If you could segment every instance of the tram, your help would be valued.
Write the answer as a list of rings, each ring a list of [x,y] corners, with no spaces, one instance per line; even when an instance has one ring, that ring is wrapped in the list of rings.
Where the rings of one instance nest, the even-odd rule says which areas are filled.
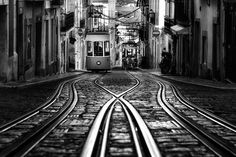
[[[137,55],[138,48],[136,43],[134,42],[127,42],[122,44],[123,48],[122,59],[123,64],[121,65],[123,65],[123,69],[133,69],[137,68],[138,64]]]
[[[105,32],[99,33],[95,32],[93,33],[89,33],[86,37],[86,49],[87,53],[86,58],[86,66],[87,70],[96,71],[107,71],[111,69],[110,60],[110,49],[109,34]]]

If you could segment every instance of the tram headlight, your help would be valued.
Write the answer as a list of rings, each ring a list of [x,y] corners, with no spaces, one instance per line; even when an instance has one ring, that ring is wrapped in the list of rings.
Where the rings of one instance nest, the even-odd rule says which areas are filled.
[[[97,61],[96,63],[97,65],[101,65],[101,61]]]

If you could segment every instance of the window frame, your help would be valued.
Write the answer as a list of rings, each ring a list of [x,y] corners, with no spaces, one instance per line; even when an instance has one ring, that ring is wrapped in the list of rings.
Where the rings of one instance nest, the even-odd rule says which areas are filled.
[[[104,41],[104,56],[110,56],[110,43],[109,41]],[[109,51],[106,51],[106,44],[107,42],[107,46],[109,50]],[[108,53],[108,54],[107,55],[107,53]]]
[[[104,56],[104,49],[103,51],[104,47],[103,41],[95,41],[93,42],[94,48],[93,47],[94,56]],[[99,51],[96,51],[96,44],[94,43],[98,43],[97,47],[98,49],[97,50]],[[102,47],[100,52],[99,50],[99,46],[101,45]]]
[[[89,57],[93,56],[93,42],[91,41],[87,41],[87,56],[91,56]],[[89,48],[88,44],[89,45],[90,42],[90,48]],[[92,55],[89,55],[90,54]]]

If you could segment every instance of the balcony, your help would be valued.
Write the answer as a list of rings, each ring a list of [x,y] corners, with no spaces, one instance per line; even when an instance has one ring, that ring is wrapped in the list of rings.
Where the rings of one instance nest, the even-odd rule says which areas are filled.
[[[64,32],[68,31],[69,30],[73,27],[74,27],[74,12],[70,12],[72,13],[65,14],[63,17],[61,28],[61,31]]]
[[[89,18],[88,23],[88,32],[107,32],[109,31],[108,27],[108,23],[106,23],[106,21],[102,18],[98,16],[94,16],[91,18]]]
[[[109,32],[108,27],[109,26],[101,26],[97,27],[94,27],[87,30],[88,33],[106,33],[104,32],[108,33]]]

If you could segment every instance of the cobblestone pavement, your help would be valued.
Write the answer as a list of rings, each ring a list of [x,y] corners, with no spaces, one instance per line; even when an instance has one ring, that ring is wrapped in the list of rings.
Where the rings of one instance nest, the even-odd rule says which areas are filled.
[[[77,77],[75,76],[70,76],[72,77],[63,78],[42,83],[18,88],[14,88],[0,87],[0,109],[1,107],[0,114],[0,126],[13,120],[37,108],[38,107],[48,99],[56,89],[60,83],[70,78]]]
[[[174,121],[163,109],[156,101],[156,97],[159,86],[155,82],[150,79],[150,76],[139,73],[132,73],[141,80],[141,86],[137,88],[137,89],[130,93],[125,96],[125,99],[129,100],[140,114],[148,126],[151,131],[154,138],[164,157],[165,156],[171,157],[180,156],[216,156],[210,150],[194,137],[186,130]]]
[[[80,81],[76,83],[76,87],[79,99],[79,100],[75,108],[63,122],[57,127],[41,142],[26,156],[56,156],[54,157],[63,156],[79,156],[84,144],[90,128],[96,116],[100,110],[104,103],[106,103],[112,97],[106,93],[102,90],[101,90],[93,84],[94,79],[96,79],[99,75],[91,75],[88,79]]]
[[[188,100],[200,107],[224,119],[225,119],[235,125],[236,125],[236,91],[236,85],[235,83],[231,84],[222,82],[203,79],[196,78],[192,78],[181,76],[174,76],[162,75],[159,71],[158,69],[154,70],[144,70],[158,77],[159,75],[163,79],[168,81],[175,85]]]
[[[135,85],[136,81],[135,82],[134,78],[128,76],[128,73],[126,73],[123,71],[114,71],[112,72],[107,74],[98,81],[99,84],[108,89],[112,91],[113,93],[118,94],[119,94],[124,91],[130,88]]]
[[[170,82],[174,84],[188,100],[192,102],[198,106],[222,118],[227,120],[235,125],[236,125],[236,90],[229,90],[217,89],[206,87],[185,83],[180,83],[182,82],[167,80]]]
[[[0,151],[2,151],[9,146],[14,143],[17,142],[24,140],[27,135],[33,132],[36,132],[40,126],[42,126],[47,121],[52,118],[53,118],[54,115],[59,112],[68,101],[70,96],[70,84],[68,83],[66,83],[63,87],[60,94],[53,104],[51,106],[43,108],[36,114],[35,115],[30,117],[26,120],[21,123],[19,123],[10,128],[5,131],[1,132],[0,137]]]
[[[133,139],[131,135],[131,131],[129,123],[124,111],[121,105],[117,102],[113,111],[111,121],[109,134],[108,143],[108,153],[107,157],[113,157],[122,156],[129,157],[133,157],[137,156],[136,152],[134,148],[135,148]]]
[[[131,102],[140,114],[151,131],[160,149],[164,156],[172,157],[177,156],[216,156],[207,147],[193,137],[189,132],[184,129],[168,116],[156,100],[156,95],[159,87],[153,78],[141,72],[130,72],[141,80],[141,85],[136,89],[124,97]],[[82,80],[75,84],[78,94],[79,100],[73,112],[41,142],[27,155],[30,156],[78,156],[81,152],[90,128],[92,126],[93,122],[101,108],[111,97],[111,96],[92,83],[101,74],[91,74],[86,80]],[[236,120],[235,112],[236,110],[235,104],[236,100],[236,90],[223,90],[191,85],[174,81],[170,81],[192,102],[205,109],[230,121],[235,124]],[[98,83],[118,94],[127,89],[135,84],[135,79],[129,79],[129,74],[119,71],[114,71],[102,77]],[[115,136],[119,133],[120,123],[116,121],[123,117],[114,116],[113,119],[111,138],[116,141],[130,144],[130,138],[127,140],[126,136]],[[110,156],[118,156],[122,153],[121,149],[113,147],[117,144],[112,142],[110,152]],[[134,156],[132,149],[125,149],[124,153],[128,153],[129,156]],[[115,112],[118,116],[120,113],[119,104]],[[35,88],[31,90],[36,93],[42,86]],[[20,104],[16,110],[20,110],[23,114]],[[51,84],[53,87],[48,91],[55,89],[55,85]],[[14,109],[9,108],[9,112],[14,112]],[[26,96],[21,98],[25,101]],[[6,102],[10,100],[4,98]],[[39,92],[38,96],[41,96]],[[45,95],[50,93],[44,93]],[[12,102],[14,99],[12,96]]]

